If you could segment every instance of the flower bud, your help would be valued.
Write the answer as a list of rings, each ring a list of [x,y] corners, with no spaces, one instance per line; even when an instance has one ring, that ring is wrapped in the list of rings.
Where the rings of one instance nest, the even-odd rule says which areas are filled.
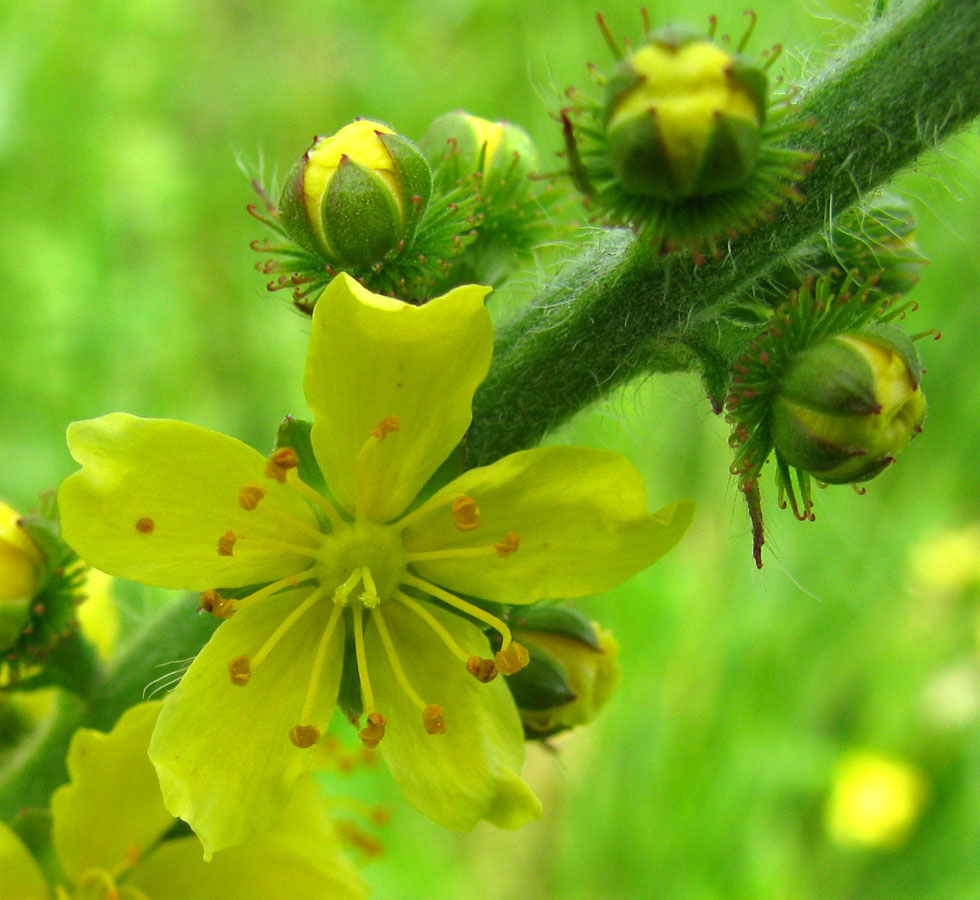
[[[431,172],[420,150],[411,141],[376,122],[358,119],[330,137],[319,137],[289,172],[279,201],[282,226],[298,244],[338,268],[366,269],[381,261],[386,254],[410,238],[431,192]]]
[[[926,402],[919,385],[921,371],[918,356],[909,338],[892,326],[880,325],[861,331],[836,335],[816,343],[795,355],[781,381],[773,402],[771,429],[775,450],[786,463],[807,472],[823,482],[837,484],[869,480],[883,470],[918,431],[925,416]]]
[[[436,178],[442,190],[448,190],[459,180],[480,172],[482,176],[480,191],[484,197],[494,197],[504,194],[513,199],[528,193],[528,176],[538,169],[538,152],[528,134],[521,127],[505,121],[492,122],[459,110],[441,115],[431,123],[420,145],[434,168],[451,153],[450,163],[439,168]]]
[[[0,652],[7,650],[19,637],[30,616],[30,607],[37,589],[42,561],[39,549],[19,523],[19,515],[9,506],[0,501]]]
[[[759,154],[766,111],[767,78],[764,71],[696,33],[669,26],[650,35],[647,42],[623,61],[606,85],[604,117],[610,165],[627,193],[674,202],[691,197],[701,197],[737,188],[750,176]]]
[[[618,643],[610,631],[604,630],[572,610],[560,607],[543,607],[525,611],[513,636],[530,651],[530,664],[521,672],[509,677],[508,684],[513,691],[528,737],[543,738],[591,721],[596,717],[619,682]]]

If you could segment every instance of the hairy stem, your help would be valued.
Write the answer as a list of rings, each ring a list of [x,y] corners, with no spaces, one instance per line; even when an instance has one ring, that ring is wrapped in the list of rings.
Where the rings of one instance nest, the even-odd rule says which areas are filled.
[[[601,234],[500,333],[490,375],[477,395],[468,445],[469,463],[479,465],[534,444],[549,430],[616,387],[645,372],[672,368],[660,363],[656,340],[682,333],[689,322],[703,321],[730,299],[743,292],[781,260],[808,245],[838,215],[980,113],[980,5],[974,0],[922,0],[902,4],[875,21],[802,92],[796,117],[816,124],[800,134],[798,145],[821,156],[801,187],[807,197],[802,204],[785,206],[772,223],[737,241],[728,257],[694,268],[686,258],[661,261],[625,231]]]

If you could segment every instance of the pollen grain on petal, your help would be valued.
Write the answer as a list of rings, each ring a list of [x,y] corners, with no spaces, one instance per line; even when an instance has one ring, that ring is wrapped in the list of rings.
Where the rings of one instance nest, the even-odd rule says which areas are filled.
[[[372,712],[367,717],[367,725],[360,731],[358,735],[365,747],[371,749],[375,748],[384,736],[386,725],[386,720],[384,716],[377,712]]]
[[[381,441],[385,440],[389,434],[398,431],[400,427],[398,415],[391,415],[380,421],[371,432],[371,436]]]
[[[495,660],[498,670],[505,675],[510,675],[519,671],[528,665],[530,657],[527,648],[516,642],[511,642],[505,649],[497,652]]]
[[[518,550],[520,545],[520,536],[513,531],[509,531],[503,541],[493,544],[499,557],[506,557],[512,554]]]
[[[219,556],[229,557],[233,556],[234,548],[238,538],[232,531],[228,531],[218,539],[217,551]]]
[[[311,747],[317,743],[321,736],[320,731],[313,726],[307,725],[297,725],[290,730],[289,735],[290,741],[298,748],[303,749]]]
[[[288,470],[295,468],[299,465],[299,457],[292,448],[282,447],[273,452],[267,462],[265,473],[266,477],[276,481],[281,484],[285,484]]]
[[[497,667],[494,660],[473,655],[466,661],[466,671],[482,683],[488,683],[494,679],[498,673]]]
[[[153,532],[155,528],[155,523],[153,519],[148,517],[142,517],[137,521],[135,526],[137,531],[142,534],[149,534]]]
[[[260,486],[254,483],[250,483],[243,486],[240,490],[238,496],[238,503],[244,510],[249,511],[255,510],[259,503],[266,496],[266,490]]]
[[[237,686],[244,686],[248,684],[251,676],[250,658],[246,655],[241,655],[230,660],[228,664],[228,671],[232,683]]]
[[[446,732],[446,724],[442,707],[434,704],[430,704],[423,709],[422,717],[424,726],[427,732],[433,735],[442,734]]]
[[[452,502],[451,509],[454,523],[457,529],[464,531],[470,531],[478,528],[481,521],[480,510],[474,499],[467,495],[457,495]]]
[[[220,595],[218,591],[214,590],[209,590],[202,593],[199,608],[213,615],[225,619],[231,618],[235,611],[235,601],[230,598],[226,598]]]

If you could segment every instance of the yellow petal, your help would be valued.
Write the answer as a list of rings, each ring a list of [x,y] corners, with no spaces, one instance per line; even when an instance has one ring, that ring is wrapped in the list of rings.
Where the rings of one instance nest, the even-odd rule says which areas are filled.
[[[326,652],[326,661],[310,723],[299,722],[317,645],[333,606],[323,600],[303,614],[241,688],[230,683],[228,661],[244,654],[253,657],[278,624],[310,594],[308,588],[276,595],[238,612],[219,627],[166,702],[150,746],[150,757],[157,768],[165,801],[171,812],[188,822],[202,841],[206,854],[239,844],[280,817],[297,779],[315,763],[315,749],[299,749],[290,742],[289,731],[298,724],[310,724],[325,733],[337,695],[343,655],[343,629],[336,628]]]
[[[47,883],[39,867],[33,857],[16,834],[6,825],[0,822],[0,896],[6,900],[49,900],[50,895]]]
[[[376,522],[391,521],[401,513],[460,440],[470,423],[473,392],[486,375],[492,351],[492,327],[483,301],[490,288],[465,285],[418,308],[371,292],[343,273],[324,290],[316,304],[305,382],[306,397],[315,417],[311,438],[315,453],[330,490],[350,514]],[[380,423],[397,416],[397,429],[381,440],[371,435]]]
[[[310,558],[260,544],[266,540],[308,545],[302,526],[317,528],[317,520],[306,503],[294,490],[264,476],[266,461],[259,453],[238,440],[180,421],[145,419],[119,413],[72,424],[67,432],[71,453],[84,467],[61,484],[58,500],[64,538],[85,561],[110,574],[161,587],[203,590],[215,587],[233,587],[271,581],[304,569]],[[258,508],[247,512],[238,502],[240,489],[253,482],[267,491]],[[231,556],[218,555],[218,541],[229,531],[238,538]]]
[[[219,897],[240,900],[270,900],[274,898],[293,898],[305,900],[356,900],[366,897],[366,886],[356,868],[340,854],[336,833],[326,813],[319,790],[311,778],[304,778],[298,783],[282,818],[268,831],[251,838],[242,845],[217,852],[211,862],[203,861],[201,843],[194,837],[167,841],[152,853],[137,869],[128,882],[155,900],[214,900]]]
[[[447,731],[442,734],[430,735],[423,726],[421,711],[408,698],[393,674],[376,628],[369,622],[365,637],[369,669],[379,711],[387,717],[387,728],[379,748],[403,794],[419,811],[446,828],[467,831],[483,819],[503,828],[514,829],[541,816],[541,804],[519,775],[524,759],[524,736],[517,710],[503,676],[489,683],[478,682],[423,621],[399,603],[384,603],[383,614],[408,679],[423,701],[443,707]],[[481,630],[460,617],[429,605],[429,611],[449,632],[465,652],[486,657],[490,655],[488,640]]]
[[[70,783],[57,789],[51,798],[53,844],[61,869],[71,882],[89,868],[102,868],[110,871],[133,861],[155,843],[175,822],[164,806],[155,773],[147,755],[147,747],[162,704],[155,702],[139,704],[127,710],[109,734],[82,728],[72,738],[67,759]]]
[[[406,518],[405,543],[409,553],[442,551],[451,548],[491,547],[512,532],[521,538],[517,551],[503,557],[497,554],[415,562],[412,567],[419,575],[445,588],[502,603],[525,604],[543,599],[570,598],[608,590],[655,562],[678,542],[692,522],[694,503],[681,500],[650,515],[643,478],[627,459],[611,451],[571,447],[549,447],[515,453],[491,465],[464,473]],[[451,508],[453,500],[461,494],[473,499],[480,511],[480,527],[464,531],[455,526]]]

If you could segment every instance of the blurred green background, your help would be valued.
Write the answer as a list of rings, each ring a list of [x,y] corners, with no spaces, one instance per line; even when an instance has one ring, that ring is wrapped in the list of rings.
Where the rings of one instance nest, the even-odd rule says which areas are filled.
[[[846,487],[820,492],[815,523],[800,524],[775,507],[773,485],[766,483],[771,550],[765,570],[754,570],[742,498],[728,474],[727,426],[711,414],[693,376],[670,376],[630,386],[548,439],[612,447],[626,453],[646,475],[654,507],[683,495],[696,497],[701,512],[688,538],[670,557],[615,592],[579,604],[621,638],[623,685],[596,726],[556,742],[557,752],[530,747],[528,773],[548,808],[543,820],[513,835],[482,827],[468,837],[445,833],[401,803],[383,772],[330,786],[392,804],[393,822],[377,832],[386,852],[364,870],[377,898],[444,900],[845,900],[954,900],[980,897],[980,364],[976,353],[980,144],[973,133],[956,138],[896,185],[917,206],[920,244],[932,260],[913,296],[921,305],[911,330],[941,329],[943,340],[921,344],[931,413],[923,436],[861,498]],[[306,412],[300,388],[308,323],[267,292],[247,243],[263,231],[243,210],[252,197],[235,157],[282,173],[316,133],[331,133],[357,115],[378,118],[417,139],[433,116],[454,107],[523,124],[550,160],[560,137],[548,114],[561,87],[587,82],[586,61],[609,62],[590,0],[538,5],[517,0],[374,0],[366,3],[115,0],[7,0],[0,9],[0,442],[5,463],[0,495],[24,510],[74,468],[62,438],[67,422],[114,410],[187,419],[267,448],[281,415]],[[824,814],[842,760],[859,750],[907,764],[924,800],[889,847],[851,845],[830,835]],[[814,71],[856,32],[870,4],[855,0],[762,3],[754,51],[779,40],[788,48],[781,68],[791,83]],[[650,11],[654,20],[702,24],[716,11],[724,31],[742,32],[741,6],[701,0],[665,0]],[[640,18],[632,0],[603,0],[613,31],[638,35]],[[516,303],[556,266],[553,258],[505,288],[501,301]]]

